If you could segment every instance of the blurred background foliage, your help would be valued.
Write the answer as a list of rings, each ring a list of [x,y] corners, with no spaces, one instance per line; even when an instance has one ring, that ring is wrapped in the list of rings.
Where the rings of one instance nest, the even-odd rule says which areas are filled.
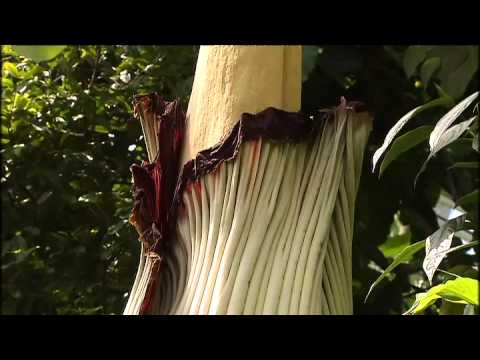
[[[52,49],[48,55],[19,47],[2,46],[2,178],[2,314],[118,314],[122,312],[135,275],[139,254],[139,245],[135,231],[128,223],[131,202],[129,165],[147,158],[139,123],[132,119],[131,99],[134,94],[157,91],[168,100],[179,97],[187,108],[199,46],[69,46]],[[478,89],[478,46],[304,46],[302,110],[307,113],[338,104],[340,96],[365,102],[376,117],[367,149],[357,203],[353,253],[354,313],[359,314],[402,314],[414,303],[416,293],[429,287],[421,266],[423,257],[417,254],[398,266],[364,303],[369,287],[402,249],[431,235],[444,220],[449,204],[478,188],[478,167],[449,169],[455,162],[478,162],[478,153],[472,150],[471,142],[460,141],[441,151],[430,163],[414,191],[412,181],[429,152],[426,142],[406,152],[387,168],[380,179],[371,170],[372,155],[382,142],[389,129],[408,111],[438,97],[439,89],[455,103]],[[472,248],[449,255],[440,267],[463,276],[477,277],[478,271],[478,249]],[[425,125],[433,125],[447,110],[434,108],[423,113],[405,127],[406,131]],[[451,311],[439,302],[425,312],[434,314]],[[440,272],[433,281],[441,282],[446,275]]]

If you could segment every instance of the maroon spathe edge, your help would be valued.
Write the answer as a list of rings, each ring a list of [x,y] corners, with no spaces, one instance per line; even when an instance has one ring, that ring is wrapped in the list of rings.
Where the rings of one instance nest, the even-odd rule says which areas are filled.
[[[141,305],[140,314],[146,314],[150,311],[160,270],[163,264],[164,248],[170,237],[171,222],[169,212],[172,203],[178,171],[181,147],[183,143],[185,124],[185,115],[181,108],[178,100],[171,102],[166,102],[156,94],[146,96],[134,97],[134,113],[135,117],[142,116],[149,121],[153,121],[159,125],[154,127],[159,129],[157,135],[159,142],[158,154],[152,163],[143,162],[141,166],[136,164],[132,165],[130,169],[132,173],[133,181],[132,191],[134,199],[134,204],[130,218],[130,223],[136,228],[144,247],[146,256],[152,259],[153,263],[149,276],[146,293]]]
[[[131,166],[133,181],[132,191],[134,198],[134,204],[130,220],[137,230],[144,245],[146,254],[154,261],[147,285],[147,290],[140,309],[140,314],[149,314],[154,298],[155,289],[163,264],[162,259],[167,253],[176,223],[177,211],[182,204],[183,192],[188,184],[215,170],[224,162],[235,158],[243,142],[257,139],[261,137],[269,140],[287,142],[297,142],[308,139],[319,128],[323,121],[327,121],[334,113],[335,109],[322,110],[313,116],[308,117],[299,112],[289,112],[270,107],[256,114],[244,113],[227,136],[214,146],[199,152],[196,157],[185,164],[180,174],[178,173],[180,154],[184,137],[185,125],[185,113],[181,110],[178,99],[172,102],[165,102],[157,93],[146,95],[134,97],[134,115],[159,121],[158,141],[159,145],[158,155],[153,163],[143,162],[141,166],[135,164]],[[340,107],[348,108],[355,112],[367,111],[364,104],[359,102],[348,102],[342,97]]]

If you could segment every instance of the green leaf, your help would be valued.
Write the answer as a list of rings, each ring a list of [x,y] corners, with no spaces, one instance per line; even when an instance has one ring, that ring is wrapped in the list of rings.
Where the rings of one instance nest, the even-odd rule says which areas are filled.
[[[468,120],[449,128],[449,127],[478,96],[480,92],[476,92],[471,95],[458,104],[439,120],[430,135],[429,141],[430,149],[430,153],[415,177],[414,184],[414,190],[420,176],[424,171],[431,158],[440,150],[456,140],[468,129],[471,124],[478,117],[476,115]]]
[[[458,206],[465,207],[471,204],[478,204],[479,202],[479,190],[477,189],[470,193],[463,196],[459,199],[458,199],[456,203]]]
[[[461,304],[447,301],[448,300],[442,300],[442,304],[439,310],[439,315],[464,315],[465,304]]]
[[[449,98],[451,107],[452,107],[455,105],[455,101],[441,86],[436,83],[434,83],[434,85],[437,91],[440,96],[441,97]]]
[[[460,304],[470,304],[478,306],[479,304],[478,298],[479,296],[479,284],[478,280],[464,277],[459,277],[453,280],[450,280],[443,284],[441,284],[431,288],[428,292],[424,293],[416,294],[416,300],[412,307],[404,313],[404,315],[417,314],[422,312],[438,299],[441,298],[447,301]]]
[[[46,46],[32,45],[30,46],[13,46],[14,49],[18,54],[29,58],[36,62],[47,61],[52,59],[58,55],[66,46],[65,45],[57,46]]]
[[[15,76],[13,77],[18,77],[18,72],[17,68],[15,64],[11,62],[4,62],[2,65],[2,77],[5,76],[10,75],[8,74]]]
[[[480,164],[479,162],[458,162],[448,168],[448,170],[455,168],[463,168],[478,169]]]
[[[411,46],[407,48],[404,56],[403,65],[406,74],[409,79],[414,73],[416,69],[420,64],[425,59],[427,54],[434,46]]]
[[[94,127],[94,131],[98,133],[108,134],[107,133],[109,132],[107,128],[105,126],[101,125],[97,125]]]
[[[437,288],[436,292],[444,299],[451,301],[464,301],[470,304],[478,306],[479,304],[479,282],[478,280],[465,277],[458,277],[458,278],[448,281],[444,284],[439,285],[434,288]]]
[[[417,293],[416,295],[416,299],[414,303],[411,308],[406,311],[403,315],[412,315],[417,314],[422,312],[426,309],[438,299],[441,297],[437,294],[435,293],[431,293],[425,292],[423,293]]]
[[[437,52],[442,59],[442,65],[438,76],[442,83],[443,88],[455,99],[462,97],[467,87],[470,83],[472,78],[478,70],[478,46],[440,46],[431,53]]]
[[[425,125],[427,126],[421,126],[401,136],[393,142],[391,147],[386,154],[382,163],[381,163],[379,174],[380,177],[390,163],[404,153],[427,139],[429,135],[433,128],[433,126]]]
[[[427,86],[430,80],[433,75],[440,67],[441,63],[441,59],[438,57],[434,57],[427,59],[422,65],[420,71],[420,75],[422,80],[425,85],[426,86]]]
[[[425,247],[425,240],[422,240],[406,247],[395,257],[393,261],[382,273],[375,281],[371,286],[369,290],[365,299],[365,303],[373,289],[394,269],[399,265],[403,263],[407,262],[411,259],[413,255]]]
[[[9,88],[13,88],[13,81],[11,79],[4,77],[2,77],[2,87],[5,89]]]
[[[454,266],[449,268],[448,271],[457,277],[461,277],[478,278],[479,272],[471,266],[463,265],[456,265]],[[453,248],[449,250],[451,251],[455,248]],[[478,243],[478,241],[475,242]]]
[[[16,255],[17,256],[15,260],[6,264],[2,265],[1,270],[5,270],[11,267],[11,266],[19,264],[28,258],[28,256],[34,252],[38,249],[38,246],[34,246],[36,247],[25,249],[18,249],[12,253]]]
[[[405,115],[389,130],[381,147],[377,149],[373,156],[372,161],[373,166],[371,171],[374,172],[376,164],[382,155],[388,147],[398,133],[409,120],[420,113],[428,109],[439,106],[448,106],[451,102],[450,98],[446,97],[441,97],[427,103],[423,105],[417,107],[409,112]]]
[[[402,250],[410,244],[411,237],[411,233],[409,232],[404,234],[391,237],[388,238],[386,242],[379,246],[378,249],[383,253],[384,257],[389,258],[393,258],[399,254]]]
[[[479,133],[477,133],[474,137],[473,141],[472,142],[472,147],[475,151],[480,152],[480,147],[479,142],[480,144],[479,137]]]
[[[28,95],[24,95],[16,92],[13,104],[13,107],[18,110],[19,109],[26,109],[31,100],[30,99]]]

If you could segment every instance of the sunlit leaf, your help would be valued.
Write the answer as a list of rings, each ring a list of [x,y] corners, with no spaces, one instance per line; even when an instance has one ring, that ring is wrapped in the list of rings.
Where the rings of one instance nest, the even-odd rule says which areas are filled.
[[[418,293],[417,292],[415,301],[411,308],[406,311],[403,315],[412,315],[417,314],[422,312],[435,302],[435,301],[441,297],[437,294],[435,293],[431,293],[425,292],[423,293]]]
[[[431,150],[431,154],[432,156],[443,148],[459,138],[469,127],[476,118],[476,115],[468,120],[462,122],[449,128],[439,136],[439,138],[434,140],[434,146]]]
[[[66,46],[63,45],[59,46],[41,46],[37,45],[23,46],[18,46],[16,45],[12,47],[18,54],[29,58],[36,62],[46,61],[52,59],[58,55],[62,51],[63,51]]]
[[[18,72],[17,68],[15,64],[11,62],[5,61],[2,65],[2,74],[3,76],[12,75],[16,77],[17,77]],[[12,84],[13,86],[13,83]]]
[[[4,77],[2,77],[2,87],[5,89],[14,87],[13,86],[13,81],[11,79]]]
[[[467,130],[470,125],[476,118],[476,116],[459,124],[453,126],[442,133],[439,133],[439,137],[434,140],[433,145],[433,149],[431,146],[431,151],[429,155],[423,164],[416,176],[414,182],[414,189],[416,186],[416,184],[420,176],[425,170],[428,163],[431,159],[439,151],[446,146],[452,143],[456,140]],[[433,131],[430,136],[430,141],[432,145],[432,141]]]
[[[417,107],[409,112],[405,115],[389,130],[381,147],[377,149],[373,156],[372,161],[373,164],[372,171],[373,172],[378,161],[395,137],[401,129],[405,126],[407,122],[415,116],[424,111],[431,108],[439,106],[446,106],[450,104],[450,99],[446,97],[442,97],[429,102],[423,105]]]
[[[461,229],[466,219],[466,214],[463,214],[447,221],[436,231],[426,239],[425,248],[426,246],[426,254],[423,263],[423,268],[430,282],[432,282],[434,273],[450,248],[453,238],[455,232]]]
[[[391,147],[386,154],[382,162],[380,167],[379,176],[381,176],[390,163],[397,158],[402,154],[426,140],[433,128],[433,126],[425,125],[427,126],[421,126],[401,136],[393,142]]]
[[[421,313],[431,305],[438,299],[441,298],[447,301],[460,304],[469,304],[477,306],[479,305],[479,284],[478,280],[465,277],[459,277],[453,280],[450,280],[445,283],[432,287],[427,293],[421,293],[416,295],[416,300],[412,307],[404,313],[405,315]]]
[[[441,136],[449,127],[478,96],[480,92],[476,92],[469,96],[457,105],[452,109],[438,121],[435,127],[430,136],[429,143],[431,152],[436,148],[437,143],[441,137]]]
[[[378,248],[383,254],[387,258],[393,258],[399,254],[402,250],[410,244],[411,234],[410,232],[404,234],[391,237],[388,238],[386,242],[379,246]]]

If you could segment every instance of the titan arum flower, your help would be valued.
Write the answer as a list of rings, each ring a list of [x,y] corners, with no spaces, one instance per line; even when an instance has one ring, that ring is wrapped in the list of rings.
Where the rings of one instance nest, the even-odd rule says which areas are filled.
[[[135,112],[141,121],[149,156],[148,163],[132,166],[134,203],[131,221],[139,233],[142,249],[137,274],[124,314],[352,314],[352,273],[351,268],[354,207],[364,153],[372,119],[362,104],[341,99],[340,106],[307,117],[299,113],[301,93],[301,46],[201,46],[186,119],[177,102],[166,102],[157,93],[135,98]]]

